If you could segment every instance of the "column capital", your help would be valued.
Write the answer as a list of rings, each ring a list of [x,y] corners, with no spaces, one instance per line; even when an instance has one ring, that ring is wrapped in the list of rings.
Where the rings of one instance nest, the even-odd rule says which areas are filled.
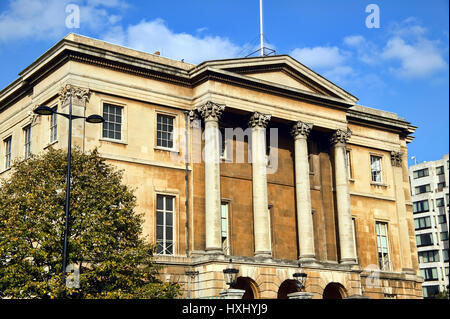
[[[269,121],[270,121],[271,117],[271,115],[258,112],[254,112],[251,116],[248,123],[249,127],[253,128],[256,127],[266,128]]]
[[[308,137],[313,126],[314,125],[310,123],[306,123],[301,121],[297,121],[293,126],[291,130],[291,133],[294,138],[308,138]]]
[[[72,96],[72,103],[76,105],[79,105],[84,107],[89,100],[90,95],[90,91],[89,88],[84,88],[76,86],[69,84],[65,84],[59,91],[59,99],[63,105],[67,104],[69,101],[70,96]]]
[[[403,166],[402,165],[402,157],[403,153],[401,152],[392,151],[391,154],[391,162],[392,166],[399,167]]]
[[[330,140],[331,145],[341,144],[344,145],[348,142],[349,139],[352,134],[352,131],[349,129],[346,131],[339,129],[337,129],[333,134]]]
[[[222,114],[225,109],[225,105],[221,105],[213,102],[211,101],[207,101],[207,102],[200,106],[196,108],[196,110],[200,116],[205,120],[203,121],[219,121]]]

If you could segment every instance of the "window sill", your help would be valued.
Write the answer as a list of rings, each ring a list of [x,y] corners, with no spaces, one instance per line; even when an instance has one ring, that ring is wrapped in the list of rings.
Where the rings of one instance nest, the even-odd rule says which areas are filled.
[[[169,148],[158,146],[157,146],[153,148],[155,149],[153,150],[165,151],[175,153],[179,153],[181,152],[177,149],[173,148]]]
[[[46,149],[52,146],[53,146],[53,145],[58,143],[58,140],[55,140],[55,141],[48,143],[45,147],[44,145],[44,149]]]
[[[7,168],[6,168],[1,171],[0,170],[0,175],[10,170],[11,170],[11,166]]]
[[[369,183],[371,184],[371,186],[377,187],[381,187],[385,188],[389,187],[385,184],[383,183],[374,182]]]
[[[99,140],[103,142],[117,143],[118,144],[127,145],[127,143],[126,142],[122,140],[118,140],[105,138],[100,138]]]

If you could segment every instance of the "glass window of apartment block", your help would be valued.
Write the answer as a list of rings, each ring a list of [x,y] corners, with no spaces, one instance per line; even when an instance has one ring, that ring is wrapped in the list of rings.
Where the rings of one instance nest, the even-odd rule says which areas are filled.
[[[439,293],[439,287],[438,285],[435,285],[431,286],[424,286],[423,289],[423,294],[424,298],[430,298],[434,296]]]
[[[387,223],[381,222],[376,222],[377,245],[378,249],[378,257],[380,270],[390,270],[390,260],[388,242],[388,234]]]
[[[417,247],[428,246],[433,245],[433,241],[431,232],[426,234],[424,234],[416,235],[416,241]]]
[[[441,214],[443,215],[438,215],[438,223],[441,224],[446,223],[446,215]]]
[[[230,253],[229,240],[229,231],[228,212],[229,204],[225,202],[224,201],[221,205],[221,230],[222,248],[225,255],[229,255]]]
[[[449,206],[449,202],[450,198],[448,193],[445,195],[447,206]]]
[[[431,189],[430,184],[425,184],[427,185],[423,185],[415,187],[415,192],[416,196],[418,194],[426,193],[427,192],[431,192]]]
[[[445,198],[439,198],[437,199],[436,200],[436,207],[441,207],[445,206],[444,199]]]
[[[443,261],[446,262],[450,261],[449,260],[449,250],[447,249],[443,249],[445,250],[442,250],[443,257]]]
[[[382,158],[379,156],[370,155],[371,167],[371,178],[372,182],[381,183],[382,181],[382,171],[381,162]]]
[[[174,124],[174,117],[161,114],[157,114],[157,146],[159,147],[168,148],[172,149],[174,146],[173,136]]]
[[[53,110],[54,112],[51,114],[50,119],[50,143],[55,142],[57,139],[57,115],[55,112],[57,111],[57,107],[54,107]]]
[[[422,277],[424,277],[424,280],[427,281],[438,280],[438,272],[436,267],[431,267],[433,268],[425,268],[420,270],[421,272]]]
[[[27,125],[23,130],[24,138],[24,156],[26,160],[30,155],[31,153],[31,125]]]
[[[428,215],[427,217],[419,218],[415,218],[414,221],[415,230],[417,230],[431,228],[431,219]]]
[[[440,237],[441,241],[449,240],[448,239],[448,231],[444,231],[440,233]]]
[[[421,200],[423,201],[418,201],[413,203],[413,213],[429,212],[429,204],[428,200]]]
[[[103,116],[105,121],[103,123],[102,137],[105,138],[117,140],[122,140],[122,107],[105,103],[103,106]]]
[[[436,174],[439,175],[444,174],[444,166],[438,166],[440,167],[436,167]]]
[[[442,189],[444,189],[446,185],[445,181],[443,182],[441,182],[437,184],[437,191],[440,192],[444,190]]]
[[[439,262],[439,252],[436,250],[431,250],[433,251],[428,251],[418,252],[419,262],[422,263]]]
[[[12,141],[12,137],[10,136],[4,140],[5,154],[5,169],[6,169],[10,168],[11,164],[11,159]]]
[[[156,233],[157,253],[159,254],[172,255],[174,252],[174,206],[175,197],[157,194],[156,217]]]
[[[428,168],[424,168],[424,169],[417,170],[413,172],[413,178],[415,179],[427,176],[429,176],[429,170]]]

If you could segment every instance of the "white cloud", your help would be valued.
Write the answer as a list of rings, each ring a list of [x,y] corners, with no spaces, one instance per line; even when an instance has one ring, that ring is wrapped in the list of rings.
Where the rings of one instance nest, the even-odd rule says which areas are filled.
[[[70,12],[66,12],[66,8],[68,4],[74,4],[78,6],[80,10],[80,26],[82,30],[98,31],[112,26],[121,20],[121,16],[108,12],[113,8],[119,9],[127,7],[123,0],[10,0],[8,9],[0,14],[0,41],[18,40],[27,39],[51,39],[60,37],[70,32],[78,32],[79,29],[71,29],[66,26],[66,19]]]
[[[187,33],[177,33],[169,29],[162,19],[157,19],[152,21],[148,21],[144,20],[137,24],[129,26],[125,29],[121,27],[117,27],[106,33],[103,39],[107,41],[135,49],[152,53],[159,50],[163,56],[174,59],[179,60],[183,59],[187,62],[195,64],[208,60],[237,57],[244,48],[233,43],[228,39],[220,36],[203,36],[199,35],[195,36]]]

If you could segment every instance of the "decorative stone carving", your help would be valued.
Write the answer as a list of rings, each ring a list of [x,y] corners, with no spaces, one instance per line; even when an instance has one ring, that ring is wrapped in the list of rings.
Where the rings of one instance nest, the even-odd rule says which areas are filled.
[[[33,109],[28,112],[28,118],[30,119],[30,123],[32,126],[39,123],[40,120],[40,116],[33,111],[34,109],[38,107],[39,106],[35,106]]]
[[[313,126],[313,124],[301,122],[302,121],[298,121],[293,127],[291,130],[291,133],[294,137],[295,138],[299,137],[306,138],[308,137]]]
[[[401,167],[402,163],[402,152],[391,151],[391,162],[392,166]]]
[[[271,117],[271,115],[269,114],[264,114],[259,112],[255,112],[251,115],[248,125],[249,123],[249,127],[255,128],[253,127],[259,127],[266,128],[269,121],[270,121]]]
[[[198,107],[196,110],[201,116],[205,121],[213,120],[215,121],[219,121],[222,114],[225,109],[225,105],[222,105],[209,101],[204,104]]]
[[[69,99],[72,94],[72,103],[78,105],[85,106],[86,102],[88,102],[89,101],[90,91],[88,88],[83,88],[71,85],[72,84],[66,84],[59,92],[59,98],[63,106],[64,105],[68,103],[69,103]]]
[[[192,128],[200,128],[201,125],[200,120],[201,122],[201,118],[200,116],[196,110],[190,110],[188,114],[189,122]]]
[[[348,141],[352,133],[353,132],[349,129],[346,131],[339,129],[335,131],[330,140],[331,145],[340,144],[346,144]]]

